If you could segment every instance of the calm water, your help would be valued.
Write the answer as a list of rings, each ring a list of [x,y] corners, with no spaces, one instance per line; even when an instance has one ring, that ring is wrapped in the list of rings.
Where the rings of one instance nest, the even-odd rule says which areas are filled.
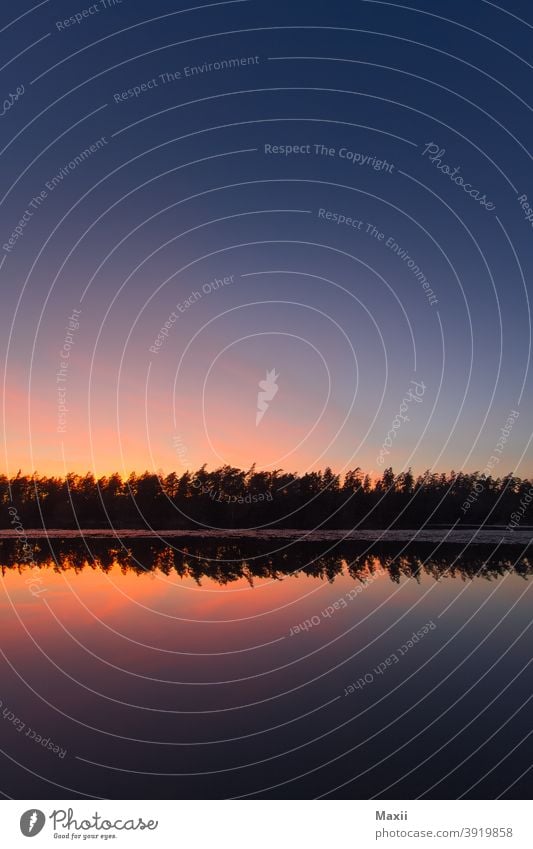
[[[531,750],[532,702],[530,577],[533,565],[519,547],[452,546],[350,543],[197,539],[163,540],[32,540],[33,561],[23,564],[16,541],[0,540],[0,562],[3,566],[0,622],[2,790],[14,798],[102,797],[106,798],[349,797],[530,798],[532,793]]]

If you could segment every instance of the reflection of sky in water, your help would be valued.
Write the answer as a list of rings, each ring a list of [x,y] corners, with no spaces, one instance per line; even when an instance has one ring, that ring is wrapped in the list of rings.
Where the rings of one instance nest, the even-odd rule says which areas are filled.
[[[93,568],[40,571],[45,592],[33,599],[27,588],[28,571],[4,570],[0,636],[4,653],[1,700],[28,725],[69,749],[63,762],[2,722],[4,751],[34,771],[79,792],[119,797],[242,795],[288,781],[272,795],[317,796],[360,774],[364,775],[339,793],[365,797],[379,792],[398,779],[389,798],[412,797],[441,778],[519,709],[531,682],[527,670],[501,693],[528,660],[528,638],[519,634],[529,624],[528,581],[504,567],[499,578],[432,577],[422,572],[417,580],[405,575],[392,582],[376,558],[374,575],[365,569],[358,580],[345,569],[331,581],[302,574],[263,578],[249,574],[225,585],[205,577],[178,576],[174,570],[137,573],[115,564],[107,573]],[[527,706],[467,763],[430,793],[435,797],[457,797],[528,732]],[[497,795],[527,767],[523,745],[510,760],[480,785],[479,797]],[[31,777],[17,766],[5,790],[61,797],[61,790]],[[166,778],[111,771],[86,764],[86,760],[127,770],[170,773],[214,773],[210,775]],[[398,650],[431,620],[437,625],[400,656]],[[426,764],[402,780],[403,775],[458,733],[458,737]],[[373,680],[346,697],[345,687],[370,673]],[[372,671],[395,653],[400,658],[381,676]],[[476,720],[476,715],[496,696],[494,704]],[[526,779],[511,792],[526,793]],[[304,622],[314,623],[290,636]]]
[[[533,474],[529,442],[533,405],[530,334],[531,229],[518,199],[532,189],[524,107],[531,87],[523,67],[529,25],[495,3],[484,3],[483,32],[479,31],[479,4],[447,0],[441,14],[390,3],[213,2],[189,9],[153,0],[147,21],[144,3],[117,3],[63,31],[55,22],[73,9],[45,2],[0,23],[10,42],[0,101],[23,85],[25,93],[4,113],[1,338],[6,343],[3,472],[109,474],[231,465],[292,470],[362,468],[375,476],[379,453],[413,378],[428,387],[386,456],[395,470],[486,470],[511,410],[521,410],[493,474]],[[101,569],[71,546],[71,563],[41,570],[44,592],[32,596],[25,571],[5,569],[0,606],[2,791],[20,798],[63,798],[71,792],[120,797],[204,798],[247,794],[372,796],[492,797],[501,793],[530,798],[528,744],[519,742],[530,729],[528,650],[528,564],[516,571],[472,548],[448,577],[438,565],[396,562],[341,607],[364,573],[320,556],[313,569],[300,570],[305,557],[296,545],[271,560],[251,541],[245,563],[221,565],[206,539],[206,565],[176,569],[161,551],[147,572],[100,544]],[[231,57],[258,56],[256,63],[156,84],[137,98],[115,96],[160,75]],[[66,430],[58,429],[58,367],[72,310],[82,310],[67,369]],[[429,143],[443,149],[442,160],[496,205],[486,210],[423,153]],[[268,369],[279,371],[279,391],[257,428],[257,390]],[[10,713],[69,750],[63,761],[14,729]],[[438,624],[380,677],[371,672],[429,620]],[[181,316],[158,350],[153,345],[168,316],[197,290],[203,293]],[[34,198],[63,167],[63,179],[36,205],[10,247],[5,244]],[[340,149],[391,162],[390,171],[349,163]],[[309,145],[309,155],[280,156],[264,145]],[[101,136],[106,144],[66,173],[65,166]],[[372,681],[346,697],[344,687],[368,674]],[[439,304],[430,304],[417,272],[435,289]],[[474,789],[470,787],[515,747],[514,753]],[[363,222],[361,229],[339,224],[339,214]],[[206,282],[226,277],[232,284],[204,290]],[[313,627],[290,637],[291,629],[308,619]]]

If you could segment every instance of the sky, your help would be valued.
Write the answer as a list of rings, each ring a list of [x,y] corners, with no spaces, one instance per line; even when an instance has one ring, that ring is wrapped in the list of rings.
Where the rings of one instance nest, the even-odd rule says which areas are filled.
[[[414,6],[370,0],[298,4],[239,0],[190,6],[180,2],[49,2],[2,10],[2,49],[0,316],[3,374],[3,472],[34,471],[44,474],[164,471],[232,465],[299,472],[331,466],[339,472],[359,466],[377,476],[384,468],[483,471],[495,456],[494,473],[532,476],[529,282],[532,278],[533,196],[530,139],[531,10],[526,2],[416,2]]]

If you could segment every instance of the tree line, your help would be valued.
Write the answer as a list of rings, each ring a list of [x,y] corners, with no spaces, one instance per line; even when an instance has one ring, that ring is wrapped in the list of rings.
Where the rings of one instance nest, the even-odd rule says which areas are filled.
[[[82,528],[148,528],[163,529],[275,527],[308,529],[318,527],[330,529],[373,528],[418,528],[425,524],[484,524],[508,525],[513,514],[523,526],[533,519],[533,481],[510,475],[495,478],[479,472],[424,473],[415,477],[411,470],[395,475],[392,468],[385,469],[379,479],[373,479],[358,467],[339,476],[329,468],[300,475],[279,470],[258,471],[254,465],[246,471],[227,465],[209,472],[205,465],[196,471],[131,474],[126,479],[117,473],[97,478],[90,472],[84,475],[68,474],[64,477],[33,475],[0,476],[0,527],[9,528],[15,511],[26,529],[43,527],[71,529]]]

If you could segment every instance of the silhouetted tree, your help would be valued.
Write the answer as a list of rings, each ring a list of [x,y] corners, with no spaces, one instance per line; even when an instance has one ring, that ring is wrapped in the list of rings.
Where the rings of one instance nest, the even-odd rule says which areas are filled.
[[[513,519],[518,526],[525,526],[533,520],[533,481],[509,474],[497,479],[478,472],[435,473],[428,470],[415,478],[410,468],[396,476],[390,467],[383,470],[381,477],[374,481],[358,467],[345,472],[343,479],[329,467],[299,475],[281,470],[257,471],[255,464],[247,472],[227,464],[211,471],[205,465],[193,473],[133,473],[124,481],[118,472],[96,479],[92,473],[81,475],[70,473],[64,477],[17,474],[10,478],[0,475],[0,528],[11,528],[13,515],[8,509],[14,507],[24,528],[95,528],[99,527],[173,529],[206,527],[241,528],[272,525],[284,528],[418,528],[427,524],[507,525]]]

